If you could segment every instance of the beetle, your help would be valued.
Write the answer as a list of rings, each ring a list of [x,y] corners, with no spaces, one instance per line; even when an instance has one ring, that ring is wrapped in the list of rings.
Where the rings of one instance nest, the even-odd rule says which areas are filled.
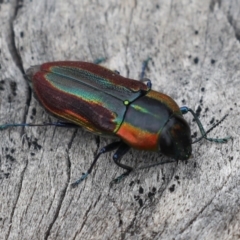
[[[80,126],[93,133],[101,136],[114,136],[119,139],[102,148],[95,157],[88,171],[84,174],[75,182],[71,185],[74,187],[84,180],[91,172],[96,162],[102,154],[117,149],[113,157],[114,162],[120,167],[127,170],[112,182],[116,183],[128,175],[133,169],[132,167],[125,165],[120,162],[121,158],[127,153],[130,148],[149,151],[160,152],[166,156],[171,158],[175,161],[180,160],[187,160],[191,156],[192,150],[192,144],[191,131],[189,125],[183,117],[183,114],[190,112],[193,116],[201,132],[201,137],[194,142],[200,141],[203,138],[210,141],[222,143],[227,141],[230,137],[219,139],[208,138],[207,135],[211,130],[224,120],[226,116],[222,119],[209,130],[205,131],[195,112],[191,109],[187,107],[179,107],[175,101],[166,94],[155,91],[151,88],[151,81],[143,76],[140,81],[135,80],[123,77],[117,71],[113,71],[94,63],[75,61],[46,62],[41,65],[33,66],[26,71],[26,75],[36,97],[40,103],[49,113],[62,120],[54,123],[32,124],[7,124],[0,126],[1,129],[17,126],[44,126],[51,125],[61,127],[78,127]]]

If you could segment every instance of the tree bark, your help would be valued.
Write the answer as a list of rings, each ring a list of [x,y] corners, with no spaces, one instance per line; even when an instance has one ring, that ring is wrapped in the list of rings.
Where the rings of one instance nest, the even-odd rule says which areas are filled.
[[[152,81],[153,89],[169,95],[181,106],[185,105],[199,112],[201,120],[206,130],[228,113],[228,118],[210,133],[209,137],[234,137],[226,144],[218,144],[203,140],[193,145],[192,157],[186,162],[171,163],[142,170],[137,170],[119,184],[110,187],[109,183],[123,172],[112,160],[113,153],[102,155],[90,176],[76,188],[72,189],[71,184],[88,169],[97,151],[113,140],[102,138],[98,149],[94,135],[81,129],[68,129],[51,127],[11,128],[1,131],[0,214],[0,239],[235,239],[240,238],[240,165],[239,157],[240,111],[239,99],[240,89],[240,20],[240,1],[194,0],[169,1],[165,0],[142,1],[122,0],[90,1],[86,0],[30,1],[2,0],[0,4],[0,106],[1,124],[30,122],[34,123],[56,121],[35,100],[24,76],[25,71],[31,66],[50,61],[65,60],[93,61],[100,58],[107,58],[103,65],[113,70],[118,70],[121,75],[139,80],[142,62],[151,57],[146,75]],[[165,161],[169,159],[157,153],[132,150],[122,160],[127,164],[136,167],[159,161]],[[196,123],[187,114],[186,119],[189,123],[193,134],[200,136]]]

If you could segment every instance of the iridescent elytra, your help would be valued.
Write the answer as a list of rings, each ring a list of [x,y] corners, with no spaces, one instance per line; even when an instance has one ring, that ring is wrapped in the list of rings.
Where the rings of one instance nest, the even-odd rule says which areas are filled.
[[[17,126],[29,126],[50,125],[62,127],[78,127],[80,126],[93,133],[101,136],[114,136],[119,139],[100,149],[87,172],[78,180],[71,185],[75,186],[86,178],[91,172],[93,167],[101,154],[117,149],[113,157],[114,162],[120,167],[126,170],[123,174],[112,181],[117,183],[131,172],[133,168],[123,164],[120,161],[124,154],[131,148],[156,152],[160,152],[175,161],[180,160],[187,160],[191,156],[192,150],[192,142],[190,126],[182,116],[188,112],[192,114],[197,123],[201,133],[201,137],[197,141],[203,138],[212,141],[221,143],[226,142],[229,138],[218,139],[208,138],[207,134],[223,120],[226,116],[209,130],[205,131],[200,121],[194,111],[187,107],[179,107],[175,101],[167,95],[153,90],[149,79],[143,78],[139,81],[123,77],[117,71],[113,71],[99,65],[93,63],[76,61],[60,61],[56,62],[50,62],[31,67],[26,71],[26,75],[36,97],[43,107],[50,113],[61,120],[55,123],[33,124],[7,124],[0,126],[1,129]]]

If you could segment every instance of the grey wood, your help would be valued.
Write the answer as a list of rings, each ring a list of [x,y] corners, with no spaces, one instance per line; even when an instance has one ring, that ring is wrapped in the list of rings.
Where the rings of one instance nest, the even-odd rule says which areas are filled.
[[[139,79],[142,61],[152,57],[146,74],[152,81],[154,89],[170,95],[180,106],[187,105],[195,110],[202,108],[200,118],[206,128],[210,128],[212,119],[216,121],[228,113],[229,117],[209,135],[213,137],[233,136],[233,139],[226,144],[218,144],[205,141],[193,145],[193,155],[187,163],[183,162],[168,164],[134,172],[120,184],[110,188],[109,182],[123,172],[112,162],[112,153],[102,156],[89,178],[73,190],[69,185],[88,169],[97,149],[94,136],[82,129],[68,129],[48,127],[30,128],[14,128],[1,131],[0,146],[0,239],[236,239],[240,238],[240,163],[239,159],[240,109],[239,99],[240,91],[240,1],[192,0],[171,1],[165,0],[142,1],[123,0],[89,1],[85,0],[27,1],[2,0],[0,4],[0,113],[1,123],[12,122],[44,122],[55,119],[48,115],[33,97],[23,74],[30,66],[53,60],[76,60],[91,61],[105,56],[107,60],[102,64],[111,69],[120,71],[121,75]],[[158,154],[131,150],[123,159],[132,166],[168,159]],[[193,133],[198,131],[197,127],[190,116],[186,116]],[[110,143],[111,139],[101,138],[100,147]]]

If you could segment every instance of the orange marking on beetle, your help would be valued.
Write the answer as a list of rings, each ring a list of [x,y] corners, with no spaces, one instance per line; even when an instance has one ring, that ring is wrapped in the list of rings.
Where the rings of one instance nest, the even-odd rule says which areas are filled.
[[[144,131],[143,130],[139,131],[139,129],[127,123],[123,122],[120,128],[117,132],[116,135],[121,138],[121,139],[132,147],[140,150],[157,151],[159,150],[158,143],[159,133],[155,133],[155,134]]]

